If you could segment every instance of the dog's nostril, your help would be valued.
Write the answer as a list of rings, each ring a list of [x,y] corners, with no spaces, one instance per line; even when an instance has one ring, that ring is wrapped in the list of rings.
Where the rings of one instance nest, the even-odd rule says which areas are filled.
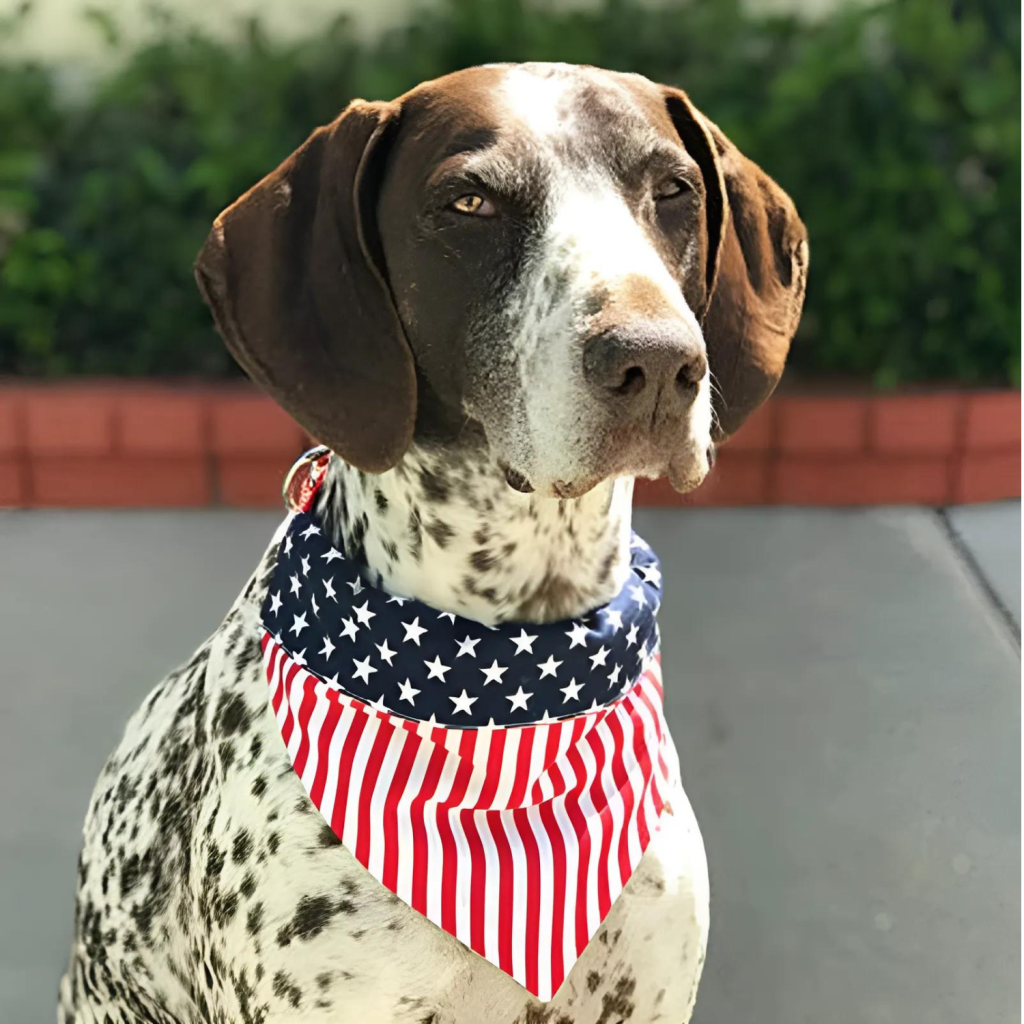
[[[707,369],[707,360],[702,352],[686,360],[676,374],[676,382],[683,389],[692,391],[698,386],[705,376]]]
[[[616,393],[624,395],[633,395],[638,393],[644,388],[646,381],[645,375],[643,369],[638,366],[631,366],[625,370],[622,381],[618,386],[613,389]]]

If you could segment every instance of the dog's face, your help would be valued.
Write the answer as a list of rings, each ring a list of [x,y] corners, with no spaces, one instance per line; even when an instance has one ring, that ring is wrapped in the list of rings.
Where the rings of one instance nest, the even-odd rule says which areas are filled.
[[[806,236],[787,196],[696,112],[683,93],[637,77],[564,64],[478,67],[427,83],[391,104],[355,104],[220,217],[196,268],[201,286],[229,346],[246,369],[316,436],[360,467],[378,471],[396,463],[416,431],[452,440],[472,421],[515,488],[558,497],[579,496],[610,475],[666,475],[680,491],[697,486],[707,473],[713,430],[712,375],[716,380],[717,437],[730,432],[775,386],[801,308],[806,262]]]
[[[609,475],[669,475],[681,489],[696,486],[707,472],[711,424],[709,371],[700,323],[706,300],[708,247],[704,183],[700,168],[680,141],[660,90],[643,80],[580,67],[531,66],[477,69],[457,77],[455,87],[421,89],[406,102],[400,131],[392,146],[377,209],[387,275],[403,326],[423,377],[447,410],[481,423],[492,453],[514,486],[548,495],[578,496]]]

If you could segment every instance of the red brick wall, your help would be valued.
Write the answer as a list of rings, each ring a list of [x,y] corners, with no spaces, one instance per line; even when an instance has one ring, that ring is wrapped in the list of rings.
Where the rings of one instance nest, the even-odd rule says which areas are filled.
[[[14,381],[0,387],[0,506],[169,507],[218,505],[280,507],[280,487],[286,468],[311,439],[271,402],[245,385],[205,385],[110,382],[25,385]],[[693,494],[680,498],[665,482],[637,482],[637,505],[861,504],[914,503],[940,505],[1020,496],[1021,399],[1018,391],[949,391],[926,394],[849,397],[779,396],[767,403],[719,452],[719,462],[706,483]]]

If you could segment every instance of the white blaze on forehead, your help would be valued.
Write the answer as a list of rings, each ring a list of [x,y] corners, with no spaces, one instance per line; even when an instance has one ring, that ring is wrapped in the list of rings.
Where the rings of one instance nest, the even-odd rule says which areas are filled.
[[[544,139],[564,131],[568,105],[563,102],[570,84],[562,77],[554,74],[542,75],[518,68],[509,70],[501,85],[501,95],[509,114],[539,139]]]

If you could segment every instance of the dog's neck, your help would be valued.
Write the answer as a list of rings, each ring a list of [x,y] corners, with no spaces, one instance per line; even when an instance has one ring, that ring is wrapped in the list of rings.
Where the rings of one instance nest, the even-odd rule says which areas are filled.
[[[318,501],[318,510],[334,541],[352,559],[364,564],[367,581],[397,595],[419,599],[434,607],[492,625],[505,621],[544,622],[580,616],[605,603],[620,590],[628,573],[630,553],[632,478],[606,481],[579,499],[542,498],[514,491],[485,451],[414,447],[393,470],[377,475],[364,473],[336,458],[332,459]]]

